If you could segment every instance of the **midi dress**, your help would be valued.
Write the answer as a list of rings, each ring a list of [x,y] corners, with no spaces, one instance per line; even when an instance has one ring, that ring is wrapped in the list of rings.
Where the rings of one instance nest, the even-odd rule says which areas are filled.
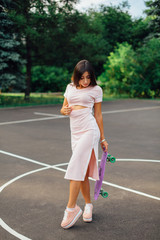
[[[87,88],[77,89],[73,82],[67,85],[64,95],[68,102],[69,106],[78,105],[86,107],[81,109],[72,110],[69,116],[70,118],[71,141],[72,155],[69,162],[66,173],[64,178],[70,180],[80,181],[84,181],[88,169],[88,176],[96,180],[99,180],[98,167],[98,147],[100,136],[100,131],[95,118],[93,115],[93,109],[94,103],[102,102],[102,98],[103,94],[101,87],[97,85],[95,86],[88,86]]]

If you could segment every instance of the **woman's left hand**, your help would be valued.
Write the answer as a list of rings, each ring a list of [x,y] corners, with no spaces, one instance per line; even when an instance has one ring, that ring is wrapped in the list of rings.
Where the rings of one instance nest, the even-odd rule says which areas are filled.
[[[105,142],[101,143],[102,150],[105,152],[108,152],[108,145],[107,141],[103,141]]]

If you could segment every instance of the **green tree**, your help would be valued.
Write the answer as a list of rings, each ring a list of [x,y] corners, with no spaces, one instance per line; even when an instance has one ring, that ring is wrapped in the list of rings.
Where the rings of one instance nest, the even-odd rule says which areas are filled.
[[[101,83],[103,88],[105,88],[109,94],[113,94],[117,95],[125,93],[130,93],[131,88],[130,90],[131,85],[130,80],[132,77],[134,73],[134,69],[135,55],[134,51],[132,48],[132,46],[127,43],[121,43],[123,44],[118,44],[113,53],[112,51],[107,59],[106,64],[104,64],[104,69],[105,71],[100,75],[98,79]]]
[[[126,8],[128,8],[128,6],[126,2],[124,5],[114,6],[103,6],[101,7],[100,16],[99,16],[101,19],[103,27],[103,36],[107,44],[106,43],[107,48],[106,49],[106,53],[109,55],[110,52],[113,51],[114,47],[118,44],[116,43],[128,42],[130,41],[132,34],[132,30],[133,24],[131,16],[128,13],[125,9]]]
[[[159,65],[160,61],[160,52],[157,50],[160,49],[160,39],[153,38],[141,47],[134,51],[131,46],[127,43],[118,44],[118,45],[108,58],[106,63],[104,66],[104,71],[98,79],[101,81],[102,85],[107,91],[109,93],[118,95],[125,93],[132,97],[144,97],[151,98],[160,96],[160,69]]]
[[[85,13],[80,13],[73,8],[71,12],[63,10],[59,12],[56,7],[54,9],[50,5],[48,13],[48,19],[45,26],[42,27],[41,37],[39,43],[41,47],[39,47],[35,42],[34,49],[34,65],[47,65],[67,68],[72,73],[73,68],[78,61],[82,59],[88,59],[93,63],[97,76],[103,71],[102,66],[106,60],[106,56],[113,50],[117,43],[126,41],[132,44],[135,49],[138,45],[147,34],[145,31],[146,23],[143,23],[142,19],[135,21],[134,22],[128,12],[124,10],[125,6],[113,7],[102,7],[98,13],[92,9]],[[47,29],[44,36],[44,29]]]
[[[17,40],[17,34],[13,31],[14,27],[14,25],[10,18],[5,10],[5,8],[8,3],[7,1],[1,3],[0,8],[0,23],[1,27],[0,32],[0,88],[4,91],[20,91],[24,90],[25,86],[24,77],[21,71],[22,67],[22,63],[24,63],[19,53],[18,52],[18,48],[20,44]]]
[[[26,59],[26,85],[25,96],[26,100],[29,99],[30,92],[31,88],[31,69],[34,63],[39,59],[44,57],[49,54],[51,49],[55,50],[57,46],[55,43],[57,39],[59,41],[57,33],[56,38],[50,38],[53,36],[49,34],[51,29],[48,29],[48,25],[51,24],[53,33],[57,24],[61,19],[60,17],[64,11],[66,15],[72,11],[72,7],[76,0],[67,0],[69,1],[61,0],[59,4],[59,2],[55,0],[25,0],[23,1],[19,0],[15,0],[13,5],[11,5],[10,14],[17,27],[17,31],[19,32],[20,39],[24,47],[23,52]],[[53,56],[58,56],[56,51]],[[55,65],[53,59],[52,60],[52,65]],[[63,55],[61,50],[61,60]],[[62,30],[63,32],[63,26],[61,26]],[[43,50],[41,49],[45,49],[45,53]]]
[[[41,39],[40,43],[41,47],[36,46],[36,42],[34,48],[35,60],[33,65],[46,65],[67,68],[69,72],[72,72],[75,65],[79,60],[83,59],[87,59],[91,61],[99,75],[99,66],[103,64],[106,58],[105,49],[106,42],[103,38],[102,31],[101,32],[102,27],[101,22],[94,18],[94,16],[89,16],[85,13],[80,13],[73,8],[70,12],[63,10],[59,13],[56,9],[56,13],[53,12],[53,10],[48,11],[48,21],[46,22],[45,29],[47,29],[45,35],[41,34]]]
[[[148,28],[148,25],[149,19],[145,19],[141,18],[137,19],[132,18],[128,11],[130,6],[129,7],[128,1],[125,1],[117,6],[110,5],[112,6],[107,6],[103,5],[101,6],[99,11],[95,13],[95,17],[96,21],[100,21],[102,26],[101,29],[103,37],[106,42],[106,55],[109,55],[113,50],[117,43],[127,42],[132,45],[134,49],[135,49],[143,44],[143,41],[148,35],[151,31],[152,30]]]
[[[149,34],[149,38],[155,37],[159,38],[160,36],[160,16],[159,18],[160,14],[160,1],[158,0],[148,0],[150,1],[145,1],[145,4],[147,8],[150,8],[146,10],[145,9],[145,13],[149,16],[150,21],[149,22],[149,28],[151,31],[150,36]]]
[[[32,68],[32,91],[35,92],[59,92],[64,91],[67,84],[69,83],[71,76],[69,76],[68,72],[66,69],[53,66],[35,66],[33,67]]]
[[[94,17],[96,13],[90,13],[89,15],[85,14],[80,14],[75,26],[75,33],[73,33],[70,39],[70,49],[72,49],[73,50],[69,53],[70,55],[69,59],[72,64],[72,71],[75,64],[82,59],[88,59],[93,65],[96,71],[95,71],[97,75],[99,75],[101,71],[101,66],[104,62],[106,58],[106,54],[105,52],[106,46],[106,42],[104,38],[103,39],[102,30],[103,26],[102,26],[100,21],[99,21]]]
[[[160,51],[157,50],[160,49],[160,39],[154,38],[153,38],[149,40],[149,41],[136,51],[136,59],[137,65],[136,63],[132,82],[132,94],[133,96],[144,97],[159,97],[160,95]]]
[[[46,13],[45,17],[38,20],[37,25],[39,35],[38,38],[39,40],[38,45],[35,38],[33,49],[33,65],[45,65],[61,67],[70,67],[70,60],[71,50],[70,52],[71,45],[70,41],[76,30],[76,25],[79,17],[79,13],[74,9],[74,3],[77,1],[61,1],[61,4],[57,1],[50,1],[50,4],[46,5],[45,9]],[[37,11],[37,15],[41,15],[38,13]]]
[[[133,20],[132,26],[130,39],[128,39],[128,43],[132,45],[133,49],[137,49],[137,48],[142,46],[144,44],[146,37],[150,34],[152,30],[149,27],[148,29],[148,25],[150,21],[150,20],[148,17],[144,19],[141,18]]]

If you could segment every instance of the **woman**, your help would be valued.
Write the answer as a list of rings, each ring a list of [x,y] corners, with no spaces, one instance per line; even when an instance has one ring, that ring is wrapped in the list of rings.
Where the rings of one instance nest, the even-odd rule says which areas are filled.
[[[103,151],[108,151],[108,144],[105,139],[104,135],[103,126],[103,121],[101,109],[102,95],[102,89],[97,85],[95,77],[94,71],[91,64],[87,60],[83,60],[78,62],[74,69],[72,80],[72,83],[68,84],[66,90],[64,94],[64,100],[63,105],[61,109],[61,114],[65,115],[69,115],[70,119],[71,138],[72,148],[72,156],[69,163],[65,176],[66,179],[70,180],[70,188],[69,199],[64,215],[61,225],[65,229],[69,228],[75,224],[75,223],[81,215],[82,211],[78,205],[76,204],[79,192],[81,190],[83,196],[86,204],[84,209],[83,218],[85,222],[92,222],[92,214],[93,206],[91,202],[90,191],[90,185],[88,177],[91,177],[97,180],[99,179],[98,170],[98,143],[100,138],[101,148],[102,146]],[[92,110],[94,106],[94,115],[93,117]]]

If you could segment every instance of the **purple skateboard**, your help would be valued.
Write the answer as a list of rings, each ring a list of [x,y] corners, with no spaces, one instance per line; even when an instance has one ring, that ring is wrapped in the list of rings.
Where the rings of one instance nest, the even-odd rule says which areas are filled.
[[[113,163],[116,161],[115,157],[112,156],[106,152],[103,151],[103,153],[101,159],[99,170],[99,180],[96,181],[95,186],[94,199],[97,200],[100,193],[104,198],[108,197],[108,193],[106,192],[101,188],[104,175],[105,171],[105,167],[106,161],[109,161]]]

